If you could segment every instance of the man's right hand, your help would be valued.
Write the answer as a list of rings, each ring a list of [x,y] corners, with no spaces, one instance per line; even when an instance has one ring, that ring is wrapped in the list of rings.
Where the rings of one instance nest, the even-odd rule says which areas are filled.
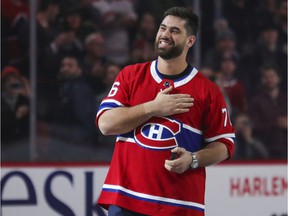
[[[169,94],[173,89],[172,85],[170,87],[158,93],[155,99],[149,103],[147,103],[147,109],[151,112],[153,116],[167,116],[188,112],[190,108],[194,105],[194,99],[188,94]]]
[[[126,133],[134,129],[141,124],[142,124],[152,117],[155,116],[168,116],[188,112],[193,105],[194,100],[190,95],[186,94],[168,94],[172,91],[172,87],[170,87],[160,92],[159,92],[154,100],[136,106],[130,107],[120,107],[112,109],[106,111],[99,117],[98,124],[100,131],[105,135],[114,135],[119,134]]]

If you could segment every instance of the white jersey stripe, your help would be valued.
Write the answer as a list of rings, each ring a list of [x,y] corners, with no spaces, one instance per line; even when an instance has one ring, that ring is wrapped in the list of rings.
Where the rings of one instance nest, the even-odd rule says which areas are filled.
[[[150,68],[151,74],[154,79],[157,83],[159,83],[163,80],[158,76],[156,69],[156,60],[155,60],[153,61],[152,62]]]
[[[100,107],[100,108],[97,113],[96,117],[98,118],[98,116],[99,116],[106,110],[112,109],[112,107],[110,106],[103,106],[101,105],[105,104],[103,105],[111,103],[115,104],[120,107],[123,107],[124,105],[118,101],[113,99],[106,99],[102,101],[99,107]]]
[[[189,75],[186,77],[180,80],[174,82],[174,86],[177,87],[184,85],[193,79],[193,77],[197,74],[198,70],[195,68],[193,68]],[[162,78],[158,75],[156,67],[156,60],[152,61],[150,68],[150,71],[152,76],[157,83],[160,83],[162,80]]]
[[[176,205],[175,204],[184,206],[189,207],[197,208],[203,211],[204,211],[205,207],[204,205],[199,203],[187,201],[180,200],[152,195],[147,194],[143,193],[136,192],[132,190],[130,190],[119,185],[104,184],[103,186],[103,190],[112,190],[116,192],[123,192],[128,195],[131,195],[135,197],[149,201],[158,201],[167,203],[172,205]]]
[[[206,142],[212,142],[218,139],[224,138],[228,139],[235,138],[235,134],[233,133],[229,133],[227,134],[222,134],[214,137],[208,138],[205,139]]]
[[[112,109],[108,107],[104,108],[103,108],[99,110],[96,116],[97,119],[99,115],[100,116],[105,110]]]
[[[231,138],[224,138],[226,139],[233,143],[234,145],[234,140]]]
[[[194,69],[193,67],[192,72],[190,72],[189,76],[188,76],[181,80],[174,82],[174,86],[177,87],[184,85],[189,82],[189,81],[193,79],[193,78],[197,73],[198,71],[195,67]]]
[[[114,103],[118,105],[119,106],[123,107],[124,105],[118,101],[113,99],[104,99],[101,103],[100,105],[104,103]]]
[[[135,143],[135,140],[133,138],[125,137],[117,136],[116,141],[121,141]]]
[[[203,133],[202,131],[192,127],[188,125],[183,123],[183,128],[187,129],[191,131],[200,135],[204,134]]]

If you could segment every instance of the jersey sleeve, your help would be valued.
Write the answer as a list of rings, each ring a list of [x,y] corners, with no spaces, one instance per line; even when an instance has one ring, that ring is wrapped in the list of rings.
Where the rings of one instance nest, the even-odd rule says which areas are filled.
[[[234,129],[232,125],[227,107],[223,96],[218,87],[215,85],[210,94],[208,102],[207,114],[204,123],[204,138],[206,143],[216,142],[220,142],[225,144],[228,150],[230,158],[232,157],[234,150],[234,144],[235,134]]]
[[[96,125],[98,125],[98,120],[101,115],[107,110],[119,107],[129,106],[129,98],[128,93],[129,87],[128,85],[129,81],[128,70],[126,66],[118,75],[111,88],[108,94],[102,101],[99,106],[95,121]]]

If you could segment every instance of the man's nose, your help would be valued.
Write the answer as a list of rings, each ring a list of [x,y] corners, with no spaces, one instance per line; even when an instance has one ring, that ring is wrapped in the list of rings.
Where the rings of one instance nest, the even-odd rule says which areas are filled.
[[[161,38],[170,38],[171,34],[172,33],[168,30],[170,29],[166,29],[166,30],[162,32]]]

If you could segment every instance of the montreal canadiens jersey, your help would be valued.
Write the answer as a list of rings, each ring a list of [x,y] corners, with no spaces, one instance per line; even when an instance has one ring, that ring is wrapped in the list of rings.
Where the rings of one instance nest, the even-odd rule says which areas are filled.
[[[190,94],[194,99],[194,104],[187,113],[170,116],[160,117],[155,116],[133,130],[125,134],[118,134],[113,156],[109,170],[99,198],[98,203],[105,208],[112,204],[148,215],[167,216],[203,216],[205,209],[204,199],[205,191],[205,168],[191,169],[179,174],[168,171],[164,166],[165,160],[170,158],[171,150],[177,146],[182,147],[191,152],[198,151],[211,142],[218,141],[225,144],[231,157],[234,149],[234,130],[231,124],[227,108],[219,88],[213,83],[192,67],[186,75],[174,80],[164,79],[157,69],[157,60],[150,62],[126,66],[119,74],[114,83],[108,96],[104,98],[99,107],[96,119],[96,125],[100,116],[107,110],[119,107],[132,107],[153,100],[163,87],[173,85],[172,94]]]

